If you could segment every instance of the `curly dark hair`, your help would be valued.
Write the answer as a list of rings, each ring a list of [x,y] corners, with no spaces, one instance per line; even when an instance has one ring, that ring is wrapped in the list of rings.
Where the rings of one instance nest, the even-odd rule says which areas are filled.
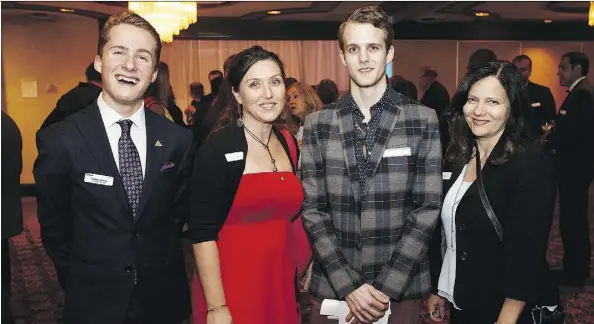
[[[257,62],[265,60],[272,60],[279,66],[283,80],[284,81],[286,77],[284,66],[278,55],[273,52],[268,51],[259,46],[254,46],[235,55],[229,65],[226,77],[229,86],[219,90],[226,92],[220,96],[225,108],[222,114],[217,128],[226,126],[234,122],[240,117],[241,109],[239,104],[233,95],[232,90],[238,93],[240,83],[251,67]]]
[[[476,65],[473,69],[469,70],[460,83],[456,92],[453,96],[450,106],[445,113],[445,117],[449,125],[449,134],[451,138],[446,151],[446,158],[455,165],[461,166],[468,162],[473,156],[473,150],[476,145],[476,138],[469,127],[464,114],[463,108],[467,101],[470,89],[477,82],[488,77],[494,77],[498,79],[501,85],[505,90],[510,103],[510,116],[506,123],[502,137],[505,142],[504,149],[498,156],[491,155],[488,159],[494,164],[504,164],[513,153],[525,150],[527,145],[534,140],[524,123],[524,115],[531,107],[522,85],[521,77],[514,65],[506,61],[489,61]]]

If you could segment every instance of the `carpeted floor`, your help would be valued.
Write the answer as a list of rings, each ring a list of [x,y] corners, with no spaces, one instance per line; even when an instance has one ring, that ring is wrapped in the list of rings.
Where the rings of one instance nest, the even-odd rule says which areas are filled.
[[[23,198],[25,228],[23,233],[11,240],[12,276],[12,301],[13,313],[16,324],[58,324],[61,317],[61,310],[63,306],[63,293],[58,285],[54,267],[45,253],[40,239],[39,226],[36,217],[36,204],[34,198]],[[584,288],[562,289],[562,298],[568,314],[567,324],[594,324],[594,279]],[[552,232],[547,256],[552,268],[557,268],[563,253],[557,220],[555,220]],[[590,192],[591,201],[589,210],[591,238],[594,242],[594,185]],[[424,324],[436,323],[427,318],[422,318],[420,322]],[[191,269],[191,260],[188,264],[188,268]]]

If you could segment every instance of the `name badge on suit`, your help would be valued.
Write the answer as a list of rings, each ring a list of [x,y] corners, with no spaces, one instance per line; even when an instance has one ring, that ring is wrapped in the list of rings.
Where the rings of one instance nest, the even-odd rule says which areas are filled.
[[[535,102],[530,105],[534,108],[536,108],[541,107],[541,103],[539,102]]]
[[[407,156],[411,156],[411,148],[409,147],[400,147],[396,148],[390,148],[385,150],[383,154],[383,158],[394,157]]]
[[[84,182],[94,184],[106,186],[113,186],[113,184],[114,178],[110,176],[100,175],[99,174],[85,173]]]

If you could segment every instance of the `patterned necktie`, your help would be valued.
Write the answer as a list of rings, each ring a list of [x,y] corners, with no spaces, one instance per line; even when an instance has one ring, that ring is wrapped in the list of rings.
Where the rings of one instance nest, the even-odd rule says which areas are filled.
[[[125,119],[117,122],[120,126],[122,131],[118,144],[119,160],[119,167],[120,173],[128,198],[129,203],[132,210],[133,217],[136,218],[137,209],[139,204],[140,198],[142,191],[143,177],[140,156],[131,138],[130,133],[132,122],[133,121]]]

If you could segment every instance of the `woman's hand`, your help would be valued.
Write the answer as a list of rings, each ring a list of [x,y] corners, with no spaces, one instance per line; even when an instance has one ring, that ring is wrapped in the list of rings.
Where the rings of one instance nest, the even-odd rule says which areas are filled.
[[[432,294],[431,294],[428,299],[427,306],[428,311],[430,315],[430,318],[434,321],[438,321],[438,322],[443,320],[445,316],[445,299],[440,296]]]
[[[228,307],[222,307],[222,308],[208,312],[207,315],[207,324],[232,324],[233,322],[231,315],[229,311]]]

